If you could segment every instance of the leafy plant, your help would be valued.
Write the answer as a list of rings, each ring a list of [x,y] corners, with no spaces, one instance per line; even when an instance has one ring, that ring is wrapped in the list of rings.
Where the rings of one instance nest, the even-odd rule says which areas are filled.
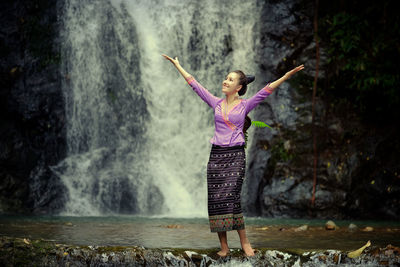
[[[251,121],[251,124],[255,126],[255,127],[262,128],[268,127],[268,128],[272,129],[272,127],[265,123],[261,121]],[[247,143],[248,137],[247,130],[244,134],[245,140],[245,148],[247,147]]]
[[[327,63],[323,68],[327,74],[324,84],[325,90],[330,93],[333,102],[344,100],[353,106],[355,111],[363,118],[370,122],[381,123],[383,119],[392,119],[400,117],[400,78],[397,63],[400,59],[400,34],[400,21],[393,2],[372,2],[367,5],[362,2],[351,2],[338,5],[334,3],[324,3],[320,11],[324,14],[320,19],[321,29],[320,34],[321,42],[326,51]]]
[[[268,128],[272,129],[272,127],[265,123],[261,121],[253,121],[251,122],[252,124],[253,125],[256,127],[261,128],[269,127]]]

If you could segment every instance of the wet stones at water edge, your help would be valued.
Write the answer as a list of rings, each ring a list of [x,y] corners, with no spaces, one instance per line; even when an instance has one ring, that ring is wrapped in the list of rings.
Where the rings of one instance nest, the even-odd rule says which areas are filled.
[[[326,230],[337,230],[340,228],[332,221],[330,220],[326,222],[325,227]],[[351,223],[348,228],[349,231],[353,232],[358,230],[359,229],[356,224]],[[369,232],[374,231],[374,228],[370,226],[367,226],[364,228],[360,230],[364,232]]]
[[[0,239],[0,266],[7,266],[114,266],[126,265],[139,266],[213,266],[227,263],[234,266],[243,264],[254,266],[301,266],[306,267],[326,265],[353,266],[400,266],[400,248],[391,245],[381,248],[372,245],[358,250],[354,258],[348,257],[355,255],[337,250],[311,251],[288,249],[282,251],[258,248],[254,257],[245,257],[240,249],[231,249],[230,257],[220,258],[213,258],[218,249],[199,250],[179,249],[148,249],[138,246],[81,246],[61,244],[46,240],[31,240],[24,238],[2,237]]]
[[[303,225],[295,228],[285,228],[283,227],[279,228],[279,231],[283,231],[292,230],[295,232],[307,231],[309,228],[309,226],[307,225]],[[259,227],[254,229],[257,230],[266,231],[269,230],[274,230],[275,228],[276,227],[272,227],[265,226],[263,227]]]

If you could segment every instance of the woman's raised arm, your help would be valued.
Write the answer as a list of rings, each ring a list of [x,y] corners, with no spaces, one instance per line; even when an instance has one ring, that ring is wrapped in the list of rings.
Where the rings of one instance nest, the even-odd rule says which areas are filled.
[[[270,87],[274,89],[278,87],[281,84],[288,79],[297,72],[305,68],[303,64],[293,69],[288,72],[283,76],[277,80],[273,82],[270,83],[269,86]]]
[[[185,79],[186,80],[188,80],[189,77],[191,77],[191,75],[183,69],[179,62],[177,57],[174,59],[164,54],[162,54],[162,56],[171,62],[177,69]]]
[[[220,98],[217,97],[211,94],[210,92],[194,79],[194,77],[185,71],[180,64],[177,57],[174,59],[168,56],[163,54],[162,56],[164,57],[172,63],[178,70],[192,88],[200,97],[203,101],[207,103],[210,107],[215,108]]]
[[[257,93],[247,100],[246,105],[246,114],[256,107],[259,103],[267,97],[281,84],[288,79],[297,72],[303,69],[304,69],[304,65],[301,65],[293,69],[288,72],[283,76],[277,80],[268,84],[263,88],[257,92]]]

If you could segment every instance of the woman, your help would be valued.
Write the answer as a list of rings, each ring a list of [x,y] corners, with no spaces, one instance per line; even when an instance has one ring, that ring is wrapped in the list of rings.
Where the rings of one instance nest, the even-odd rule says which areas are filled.
[[[237,230],[240,238],[241,246],[246,256],[254,256],[254,252],[246,235],[240,200],[241,189],[245,173],[245,155],[244,146],[245,142],[243,128],[247,114],[253,109],[264,99],[270,95],[278,86],[297,72],[303,69],[303,64],[288,72],[281,78],[273,82],[268,84],[252,97],[248,99],[240,99],[239,96],[244,95],[247,89],[247,84],[252,81],[255,77],[247,76],[241,71],[233,71],[228,74],[222,84],[222,91],[225,95],[225,98],[220,98],[213,95],[193,78],[194,77],[185,71],[180,64],[177,57],[174,59],[166,55],[162,55],[173,64],[193,89],[208,105],[214,109],[215,129],[214,136],[210,141],[212,144],[207,170],[208,202],[208,212],[211,232],[217,232],[221,245],[221,249],[217,254],[222,257],[229,255],[229,250],[226,231]]]

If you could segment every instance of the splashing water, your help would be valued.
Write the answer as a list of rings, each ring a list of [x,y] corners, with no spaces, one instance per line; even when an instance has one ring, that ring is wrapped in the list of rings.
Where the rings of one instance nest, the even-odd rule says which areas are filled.
[[[68,157],[52,169],[62,180],[70,193],[63,215],[94,215],[119,213],[154,214],[178,217],[206,217],[206,166],[211,145],[209,141],[213,133],[213,111],[191,89],[171,64],[161,57],[163,53],[178,57],[182,66],[215,95],[222,98],[221,85],[223,77],[231,70],[241,69],[248,73],[256,73],[254,45],[258,37],[254,28],[259,18],[259,9],[254,1],[151,1],[110,1],[66,0],[61,20],[64,28],[61,34],[63,42],[62,53],[63,57],[62,72],[65,78],[62,85],[66,101]]]

